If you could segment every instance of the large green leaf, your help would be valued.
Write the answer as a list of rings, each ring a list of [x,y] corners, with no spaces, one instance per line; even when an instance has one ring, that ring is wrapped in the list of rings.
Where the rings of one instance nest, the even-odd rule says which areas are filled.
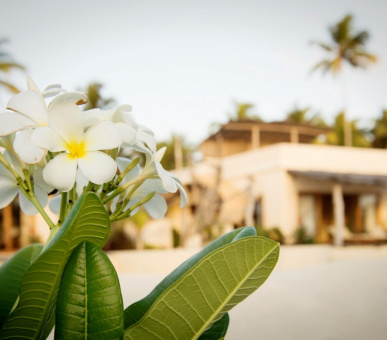
[[[145,314],[154,302],[169,286],[175,282],[202,259],[211,252],[225,245],[236,241],[244,237],[252,236],[256,236],[256,229],[252,227],[242,227],[244,228],[239,228],[222,236],[211,243],[204,248],[198,253],[194,255],[178,267],[159,283],[150,294],[143,299],[129,306],[124,312],[125,324],[125,328],[127,328],[139,321]]]
[[[21,249],[6,261],[4,263],[0,268],[0,329],[3,322],[8,316],[12,309],[19,295],[21,279],[25,272],[43,249],[43,245],[37,244],[31,244]]]
[[[121,339],[124,330],[123,313],[123,305],[119,281],[115,270],[107,256],[100,248],[91,243],[86,242],[82,242],[73,252],[64,270],[59,290],[56,308],[56,316],[55,339],[59,340],[66,339],[78,340],[89,339],[97,339],[106,340]]]
[[[70,212],[60,229],[35,261],[29,268],[22,279],[19,304],[5,322],[0,334],[0,339],[42,339],[49,331],[53,324],[56,298],[63,269],[73,249],[82,241],[89,241],[100,247],[104,245],[109,234],[110,228],[109,216],[104,206],[98,197],[93,193],[89,192],[81,196]]]
[[[124,339],[142,340],[161,339],[196,339],[216,321],[238,303],[242,301],[264,283],[276,264],[279,254],[279,244],[266,238],[260,237],[246,237],[215,250],[206,256],[160,294],[140,321],[125,330]]]
[[[230,319],[228,313],[225,313],[222,318],[213,323],[211,327],[204,332],[199,338],[199,340],[220,340],[224,339],[228,329]]]

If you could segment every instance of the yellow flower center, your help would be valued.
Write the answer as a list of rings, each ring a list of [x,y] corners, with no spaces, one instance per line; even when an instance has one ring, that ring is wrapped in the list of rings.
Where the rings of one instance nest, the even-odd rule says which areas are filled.
[[[86,153],[85,144],[82,140],[81,142],[72,142],[67,144],[67,149],[71,158],[73,159],[77,158],[81,158],[85,156]]]

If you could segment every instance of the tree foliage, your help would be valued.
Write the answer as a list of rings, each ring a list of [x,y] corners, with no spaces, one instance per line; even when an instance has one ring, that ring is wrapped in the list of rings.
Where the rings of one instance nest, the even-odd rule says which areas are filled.
[[[324,144],[332,145],[345,146],[344,139],[344,116],[343,111],[336,116],[334,124],[331,131],[326,135],[326,140]],[[357,124],[357,120],[353,120],[348,122],[350,126],[353,138],[353,147],[370,147],[371,143],[366,136],[366,131],[358,128]]]
[[[379,118],[374,121],[374,125],[371,131],[373,135],[374,139],[372,145],[375,148],[381,148],[386,149],[387,147],[387,110],[383,110],[380,118]]]
[[[355,67],[366,67],[369,63],[373,63],[377,61],[376,56],[366,51],[365,45],[369,38],[369,33],[366,31],[355,32],[353,26],[353,19],[352,15],[346,15],[343,19],[329,29],[331,39],[331,43],[316,42],[323,50],[327,52],[328,56],[314,66],[313,70],[321,69],[325,72],[331,71],[334,75],[342,70],[342,66],[344,61]]]
[[[287,113],[286,120],[288,122],[299,124],[309,124],[313,126],[319,127],[323,127],[324,128],[328,126],[324,120],[319,113],[312,113],[310,107],[303,108],[303,109],[296,107],[294,109]]]
[[[8,52],[4,51],[3,46],[8,40],[3,38],[4,39],[0,39],[0,73],[3,73],[2,74],[11,72],[13,70],[18,69],[24,71],[25,71],[25,67],[24,66],[20,64],[15,62],[12,57]],[[11,92],[16,93],[20,92],[19,91],[19,90],[15,85],[1,77],[0,80],[0,86],[6,89]]]
[[[115,101],[112,97],[106,98],[102,95],[101,90],[103,88],[103,84],[102,84],[98,82],[92,82],[88,84],[86,92],[87,92],[88,98],[88,103],[86,104],[84,109],[87,110],[96,108],[100,108],[105,109],[110,107]]]

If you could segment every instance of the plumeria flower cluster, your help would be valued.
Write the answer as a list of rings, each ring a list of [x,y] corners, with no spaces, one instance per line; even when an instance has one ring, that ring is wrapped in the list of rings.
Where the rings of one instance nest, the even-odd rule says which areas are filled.
[[[41,213],[48,223],[50,227],[54,226],[44,209],[48,202],[49,193],[54,196],[50,201],[50,208],[59,215],[58,226],[63,222],[68,212],[79,196],[86,191],[95,191],[109,210],[111,221],[120,220],[135,214],[142,205],[153,218],[162,218],[166,211],[166,202],[160,194],[180,192],[180,206],[184,207],[188,198],[179,180],[163,168],[160,162],[166,149],[156,150],[156,143],[153,133],[146,127],[136,124],[130,114],[131,106],[123,105],[110,110],[95,109],[83,111],[80,106],[88,101],[86,93],[65,91],[58,85],[51,85],[41,92],[30,78],[28,78],[28,90],[19,93],[9,100],[6,110],[0,114],[0,208],[7,206],[18,194],[22,211],[30,215]],[[119,157],[123,150],[127,153],[140,156],[133,159]],[[141,158],[145,159],[143,169],[139,165]]]

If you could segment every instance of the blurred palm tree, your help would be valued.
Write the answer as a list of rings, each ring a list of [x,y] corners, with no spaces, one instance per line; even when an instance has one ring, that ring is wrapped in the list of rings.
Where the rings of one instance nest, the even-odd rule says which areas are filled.
[[[329,133],[327,133],[326,138],[324,144],[331,145],[345,146],[344,125],[344,112],[340,112],[335,119],[334,125]],[[352,136],[353,146],[358,147],[368,147],[372,146],[366,135],[365,131],[357,127],[357,120],[347,121],[347,122],[350,127]]]
[[[387,147],[387,110],[383,110],[382,113],[381,117],[374,122],[374,126],[371,131],[373,135],[374,139],[372,145],[375,148],[381,148],[386,149]]]
[[[254,120],[262,122],[263,121],[253,110],[255,106],[254,104],[245,102],[239,102],[235,101],[234,103],[235,107],[235,111],[228,117],[232,120],[245,120],[249,119],[250,120]]]
[[[288,113],[286,119],[287,122],[295,123],[300,124],[309,124],[313,126],[326,128],[328,126],[327,125],[324,120],[319,113],[311,113],[311,111],[309,107],[308,107],[301,109],[297,107],[296,107]]]
[[[9,53],[3,50],[3,45],[9,40],[2,38],[4,39],[0,39],[0,71],[3,73],[8,73],[13,70],[15,69],[19,69],[20,70],[25,71],[25,67],[22,65],[13,61],[13,59]],[[0,79],[0,86],[1,86],[14,93],[18,93],[19,89],[14,85],[8,81],[3,79]]]
[[[314,66],[312,70],[323,69],[324,74],[329,71],[334,75],[341,73],[343,86],[344,107],[343,116],[345,128],[344,133],[345,145],[349,146],[353,145],[351,131],[351,124],[345,120],[346,102],[346,90],[343,69],[344,61],[355,67],[366,67],[368,64],[376,62],[376,56],[366,51],[365,46],[366,43],[369,38],[369,33],[366,31],[354,32],[352,24],[353,19],[352,15],[346,15],[342,20],[335,25],[329,28],[329,30],[332,42],[327,44],[328,43],[315,42],[330,55]]]
[[[186,142],[182,136],[176,135],[172,135],[168,140],[157,143],[157,150],[163,147],[167,147],[165,153],[161,161],[161,163],[166,170],[179,169],[185,166],[190,165],[192,153],[194,152],[194,147]]]
[[[101,95],[101,90],[103,86],[104,85],[98,82],[91,82],[87,87],[86,93],[87,92],[88,101],[84,108],[86,110],[97,108],[108,108],[114,104],[115,100],[112,98],[104,98],[102,94]]]

